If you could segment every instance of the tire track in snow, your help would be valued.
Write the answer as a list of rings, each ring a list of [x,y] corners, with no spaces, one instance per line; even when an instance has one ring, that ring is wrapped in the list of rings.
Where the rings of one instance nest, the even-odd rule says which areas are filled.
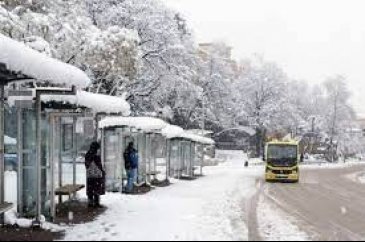
[[[260,194],[261,194],[263,190],[262,182],[259,178],[256,181],[257,192],[249,199],[248,200],[246,204],[247,218],[246,217],[248,228],[248,241],[262,241],[262,239],[259,232],[258,220],[257,215],[257,207],[259,200]]]
[[[265,195],[266,191],[260,194],[258,201],[257,212],[258,223],[259,225],[258,227],[262,238],[266,241],[307,241],[311,238],[303,231],[301,231],[297,221],[294,216],[293,216],[284,209],[276,202],[268,196]]]

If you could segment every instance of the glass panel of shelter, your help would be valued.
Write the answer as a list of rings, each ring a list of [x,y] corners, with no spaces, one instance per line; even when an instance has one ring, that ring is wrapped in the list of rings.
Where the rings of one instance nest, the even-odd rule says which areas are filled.
[[[139,155],[139,159],[138,176],[137,182],[139,183],[143,183],[147,181],[147,177],[146,174],[147,170],[146,161],[146,134],[142,133],[144,132],[133,131],[132,134],[133,140],[136,140],[136,147],[138,151]]]
[[[113,129],[114,130],[105,130],[104,133],[103,148],[104,146],[104,168],[106,172],[106,187],[107,191],[114,191],[115,187],[115,183],[118,176],[117,177],[116,165],[120,155],[119,146],[120,143],[119,134],[117,130]]]
[[[181,172],[181,167],[180,163],[181,159],[181,150],[180,141],[177,139],[172,139],[174,140],[170,140],[170,171],[171,169],[170,174],[175,178],[180,178]]]
[[[167,180],[168,178],[166,171],[167,173],[167,159],[168,159],[166,151],[167,145],[166,139],[160,134],[153,134],[151,141],[151,150],[152,148],[151,157],[151,170],[154,172],[160,172]]]
[[[20,214],[27,216],[35,216],[36,214],[37,189],[36,174],[36,148],[35,125],[35,114],[34,110],[23,109],[25,110],[20,110],[19,117],[19,122],[20,128],[18,134],[19,148],[18,152],[19,164],[19,173],[18,175],[19,179],[18,183],[20,188],[19,190],[18,207]]]
[[[103,138],[104,156],[104,163],[106,172],[106,176],[107,190],[111,192],[115,192],[120,191],[125,184],[123,183],[126,179],[126,174],[124,158],[124,153],[127,147],[130,142],[134,142],[136,148],[140,147],[138,140],[140,134],[135,131],[133,133],[129,127],[125,127],[121,128],[112,128],[104,130]]]
[[[18,131],[17,112],[15,107],[6,107],[5,114],[5,127],[4,132],[5,136],[10,138],[12,140],[8,140],[8,142],[5,142],[5,198],[5,202],[11,203],[13,204],[17,204],[18,195],[17,190],[18,183],[17,180],[18,167],[17,144],[17,129]]]
[[[59,188],[66,185],[86,185],[86,172],[84,163],[85,159],[84,158],[91,144],[95,138],[94,132],[88,129],[94,129],[93,120],[91,117],[85,117],[81,114],[76,113],[72,114],[66,114],[59,113],[51,119],[51,131],[49,134],[51,146],[49,148],[49,162],[53,162],[48,170],[51,183],[47,185],[48,189],[48,194],[52,194],[51,198],[47,202],[51,204],[51,215],[55,217],[56,213],[55,208],[59,203],[63,202],[63,196],[57,201],[55,198],[55,189]]]

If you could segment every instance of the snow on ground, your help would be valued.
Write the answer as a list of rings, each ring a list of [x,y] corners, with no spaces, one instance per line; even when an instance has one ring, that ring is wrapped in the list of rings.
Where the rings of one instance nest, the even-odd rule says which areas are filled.
[[[365,165],[365,162],[354,159],[355,160],[348,160],[345,164],[342,160],[342,162],[335,163],[323,162],[311,163],[307,163],[301,164],[301,169],[336,169],[347,168],[357,166],[361,166]]]
[[[259,228],[260,233],[263,240],[268,241],[309,241],[310,239],[308,235],[300,230],[296,223],[295,219],[287,214],[281,210],[268,199],[261,195],[257,209],[257,213]]]
[[[365,171],[359,171],[361,172],[357,172],[352,174],[347,175],[346,178],[349,179],[354,182],[362,184],[365,184]]]
[[[118,194],[108,194],[102,198],[102,203],[108,207],[107,211],[93,222],[86,224],[77,225],[67,230],[65,240],[184,240],[248,240],[247,226],[245,222],[245,200],[250,198],[256,192],[255,179],[263,173],[262,168],[258,167],[246,169],[243,165],[243,153],[232,153],[228,155],[229,161],[219,166],[206,168],[204,172],[205,176],[194,181],[173,181],[173,185],[166,188],[160,188],[142,196],[129,196]]]

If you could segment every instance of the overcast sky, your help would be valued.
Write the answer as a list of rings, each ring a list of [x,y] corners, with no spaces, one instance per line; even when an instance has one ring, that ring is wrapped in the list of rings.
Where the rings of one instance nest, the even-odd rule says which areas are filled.
[[[360,115],[365,115],[365,0],[360,0],[163,0],[167,4],[183,13],[194,30],[199,42],[217,41],[222,40],[234,47],[234,54],[236,58],[243,58],[252,56],[256,53],[264,55],[265,59],[278,62],[292,78],[304,79],[312,83],[319,83],[328,77],[337,74],[341,74],[347,77],[354,97],[352,102]]]

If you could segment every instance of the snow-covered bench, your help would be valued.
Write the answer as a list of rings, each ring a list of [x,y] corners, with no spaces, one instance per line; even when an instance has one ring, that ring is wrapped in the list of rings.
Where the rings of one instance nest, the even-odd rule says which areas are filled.
[[[0,204],[0,215],[1,215],[10,210],[11,208],[12,210],[13,204],[9,203],[3,203],[5,204]]]
[[[150,171],[152,172],[148,172],[147,175],[153,176],[161,174],[161,171]]]
[[[56,188],[55,194],[60,197],[60,201],[62,202],[62,196],[69,196],[69,197],[71,201],[71,196],[75,194],[85,188],[85,185],[66,185],[57,189]]]
[[[3,218],[4,213],[5,213],[12,209],[13,205],[14,204],[8,203],[2,203],[4,204],[0,204],[0,225],[3,224],[4,224],[4,216]]]
[[[149,171],[151,172],[147,172],[147,176],[153,176],[156,180],[156,176],[162,173],[159,171]]]

